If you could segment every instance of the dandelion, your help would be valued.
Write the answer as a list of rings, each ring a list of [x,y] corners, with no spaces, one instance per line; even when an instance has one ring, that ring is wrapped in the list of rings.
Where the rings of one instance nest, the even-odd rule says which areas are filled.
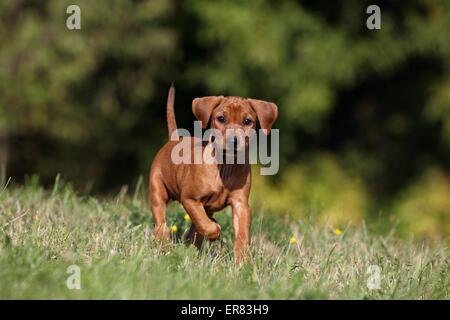
[[[191,220],[190,219],[190,216],[187,214],[184,215],[184,220],[187,221]]]
[[[297,238],[293,236],[289,239],[289,243],[292,244],[297,244],[298,242]]]
[[[337,235],[341,235],[343,231],[340,229],[336,228],[334,231],[335,234]]]
[[[173,225],[171,228],[171,232],[174,233],[176,233],[178,229],[176,225]]]

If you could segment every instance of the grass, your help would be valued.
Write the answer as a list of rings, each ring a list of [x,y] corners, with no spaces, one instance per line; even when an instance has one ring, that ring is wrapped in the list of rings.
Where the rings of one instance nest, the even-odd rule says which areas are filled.
[[[200,252],[181,243],[181,235],[189,223],[183,219],[184,211],[176,203],[170,206],[168,215],[169,223],[179,226],[172,248],[159,248],[154,241],[144,188],[138,187],[132,195],[124,191],[115,197],[101,198],[76,195],[68,185],[62,185],[57,181],[53,190],[45,190],[33,184],[20,187],[7,187],[0,193],[0,298],[9,299],[246,299],[448,299],[450,283],[448,250],[444,244],[421,242],[396,238],[394,231],[383,236],[374,233],[364,226],[347,228],[338,236],[332,226],[317,226],[307,221],[294,221],[255,210],[252,229],[253,241],[249,262],[239,268],[235,266],[232,256],[232,239],[231,212],[226,210],[216,215],[223,232],[220,240],[208,245]],[[68,277],[67,268],[72,265],[79,265],[81,273],[81,290],[69,290],[66,285]],[[366,272],[371,264],[381,267],[380,289],[370,291],[366,285],[370,275]],[[293,244],[288,241],[294,235],[299,242]]]

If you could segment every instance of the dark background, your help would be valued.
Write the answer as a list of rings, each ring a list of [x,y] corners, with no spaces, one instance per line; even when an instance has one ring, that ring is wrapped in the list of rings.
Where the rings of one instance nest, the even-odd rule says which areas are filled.
[[[255,176],[251,200],[255,206],[271,212],[299,217],[316,216],[321,220],[342,225],[380,219],[390,225],[398,221],[403,230],[427,237],[448,236],[450,232],[450,7],[449,1],[326,1],[208,1],[202,0],[172,1],[166,0],[60,1],[2,0],[0,4],[0,155],[2,184],[12,177],[12,183],[22,184],[35,175],[44,186],[51,187],[58,173],[82,193],[115,193],[124,185],[134,186],[139,176],[147,180],[148,168],[155,153],[166,140],[165,106],[167,90],[173,80],[176,84],[176,113],[179,127],[192,129],[191,101],[196,97],[208,95],[237,95],[276,102],[281,113],[275,127],[280,129],[280,173],[273,177]],[[71,3],[81,7],[81,30],[68,31],[66,8]],[[381,9],[381,30],[368,30],[366,7],[377,3]]]

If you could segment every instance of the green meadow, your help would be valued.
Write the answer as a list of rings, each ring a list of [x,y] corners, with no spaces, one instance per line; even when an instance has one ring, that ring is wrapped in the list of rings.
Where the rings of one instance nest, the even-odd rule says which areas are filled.
[[[230,209],[217,213],[215,217],[222,226],[222,234],[218,241],[207,243],[201,251],[182,243],[183,235],[190,223],[181,207],[175,203],[169,206],[168,225],[177,227],[173,235],[173,245],[164,247],[158,246],[153,239],[151,215],[148,208],[145,186],[138,185],[134,191],[124,189],[116,195],[96,197],[77,194],[72,187],[57,180],[52,190],[45,190],[33,182],[22,186],[9,186],[0,191],[0,299],[325,299],[448,299],[450,286],[448,249],[445,243],[398,237],[395,227],[380,233],[375,225],[363,223],[357,226],[349,225],[340,229],[328,223],[319,224],[311,218],[296,219],[255,208],[252,229],[252,245],[247,262],[238,268],[235,264],[232,255],[233,234]],[[72,274],[69,266],[78,265],[80,272],[80,289],[68,289],[67,283]],[[377,284],[374,271],[373,265],[380,270]]]

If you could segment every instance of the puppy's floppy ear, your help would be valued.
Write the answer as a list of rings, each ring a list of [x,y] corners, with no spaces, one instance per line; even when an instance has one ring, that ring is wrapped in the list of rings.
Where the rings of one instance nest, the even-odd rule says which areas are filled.
[[[278,109],[277,105],[271,102],[267,102],[262,100],[252,99],[247,99],[252,107],[256,113],[261,127],[266,135],[269,134],[273,124],[276,120],[278,116]]]
[[[221,103],[224,97],[222,96],[205,96],[207,97],[195,98],[192,104],[192,109],[193,113],[198,120],[202,122],[202,128],[206,128],[213,110],[216,107]]]

